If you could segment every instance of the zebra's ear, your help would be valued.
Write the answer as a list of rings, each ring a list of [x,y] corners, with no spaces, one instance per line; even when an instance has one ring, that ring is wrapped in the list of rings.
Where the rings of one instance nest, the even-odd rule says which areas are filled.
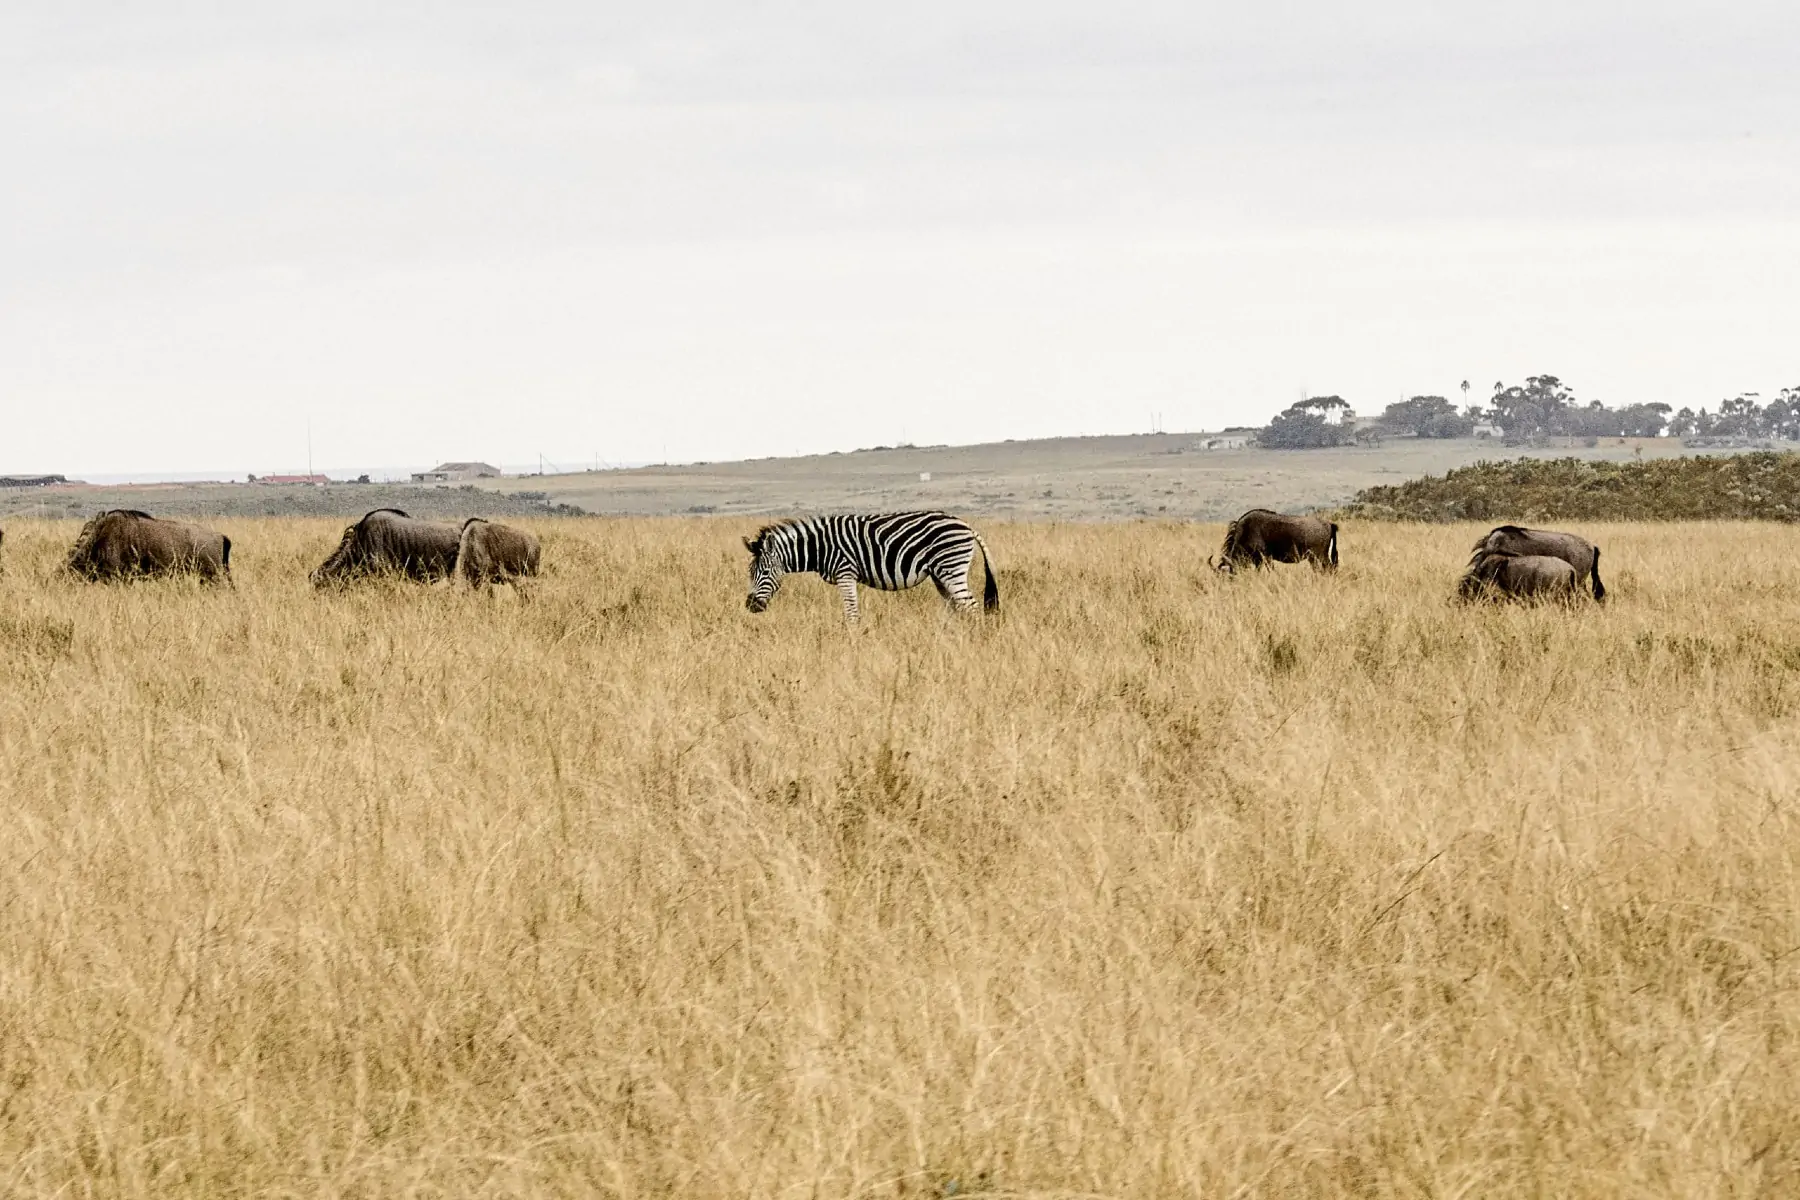
[[[743,537],[743,543],[747,550],[753,555],[759,555],[761,551],[761,541],[760,534],[757,538]]]

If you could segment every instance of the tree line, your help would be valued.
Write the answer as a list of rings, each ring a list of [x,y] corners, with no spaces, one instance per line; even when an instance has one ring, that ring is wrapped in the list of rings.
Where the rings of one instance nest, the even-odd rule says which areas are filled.
[[[1497,381],[1487,403],[1467,403],[1469,383],[1461,384],[1465,403],[1460,407],[1441,395],[1421,395],[1390,404],[1373,422],[1359,422],[1350,404],[1338,395],[1311,397],[1290,406],[1259,431],[1259,445],[1284,449],[1316,448],[1367,442],[1387,436],[1454,438],[1473,436],[1480,425],[1495,428],[1510,442],[1552,436],[1591,437],[1680,437],[1686,439],[1800,439],[1800,387],[1783,388],[1776,399],[1764,404],[1757,393],[1744,393],[1720,403],[1716,412],[1655,402],[1609,407],[1596,400],[1581,404],[1571,387],[1554,375],[1535,375],[1514,386]]]

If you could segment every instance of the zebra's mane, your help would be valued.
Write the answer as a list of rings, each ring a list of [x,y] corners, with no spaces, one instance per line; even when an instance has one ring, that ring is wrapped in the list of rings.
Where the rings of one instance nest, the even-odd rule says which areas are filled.
[[[785,520],[765,525],[758,530],[754,536],[746,540],[746,544],[752,554],[760,555],[765,547],[767,538],[772,534],[777,535],[793,528],[800,522],[801,518],[791,518]]]

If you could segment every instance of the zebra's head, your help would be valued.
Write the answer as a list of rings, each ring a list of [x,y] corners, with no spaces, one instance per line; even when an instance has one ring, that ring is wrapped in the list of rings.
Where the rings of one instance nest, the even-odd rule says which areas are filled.
[[[770,536],[770,530],[765,528],[753,538],[745,538],[744,543],[751,556],[749,579],[749,592],[746,599],[746,607],[752,613],[761,613],[767,609],[779,585],[785,569],[776,539]]]

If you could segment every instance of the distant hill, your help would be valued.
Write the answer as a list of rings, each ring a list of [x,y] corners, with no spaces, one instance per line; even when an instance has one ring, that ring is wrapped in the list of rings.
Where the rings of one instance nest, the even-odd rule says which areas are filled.
[[[1485,462],[1397,484],[1364,488],[1340,512],[1347,516],[1373,519],[1442,522],[1465,520],[1521,521],[1746,519],[1784,521],[1800,520],[1800,453],[1759,451],[1733,455],[1680,457],[1641,462],[1586,461],[1572,458]]]
[[[1377,516],[1443,521],[1484,509],[1516,516],[1525,511],[1565,511],[1571,490],[1598,488],[1582,511],[1595,511],[1615,472],[1680,458],[1678,472],[1726,470],[1732,448],[1693,460],[1677,439],[1596,439],[1596,445],[1521,447],[1505,452],[1536,463],[1482,464],[1499,449],[1489,440],[1403,437],[1372,444],[1291,451],[1263,449],[1221,434],[1165,433],[1026,440],[965,446],[903,446],[792,458],[683,464],[472,480],[460,485],[431,483],[250,484],[213,482],[0,488],[0,517],[82,518],[109,507],[139,508],[161,515],[224,519],[279,516],[354,517],[373,507],[394,506],[427,518],[579,515],[647,516],[712,514],[743,521],[807,512],[940,508],[980,519],[1226,521],[1254,506],[1293,512],[1328,510],[1353,502]],[[1696,513],[1660,496],[1646,515]],[[1519,484],[1499,484],[1481,471],[1524,471]],[[1800,511],[1790,491],[1774,500]],[[1788,519],[1780,509],[1745,514]],[[1730,516],[1709,500],[1698,510]]]
[[[0,516],[83,519],[111,508],[136,508],[161,516],[197,518],[246,518],[292,516],[354,518],[374,508],[397,507],[426,520],[458,520],[467,516],[583,516],[581,507],[554,501],[541,491],[519,490],[505,493],[472,486],[420,486],[338,483],[327,486],[288,484],[203,483],[72,487],[12,488],[0,490]]]

